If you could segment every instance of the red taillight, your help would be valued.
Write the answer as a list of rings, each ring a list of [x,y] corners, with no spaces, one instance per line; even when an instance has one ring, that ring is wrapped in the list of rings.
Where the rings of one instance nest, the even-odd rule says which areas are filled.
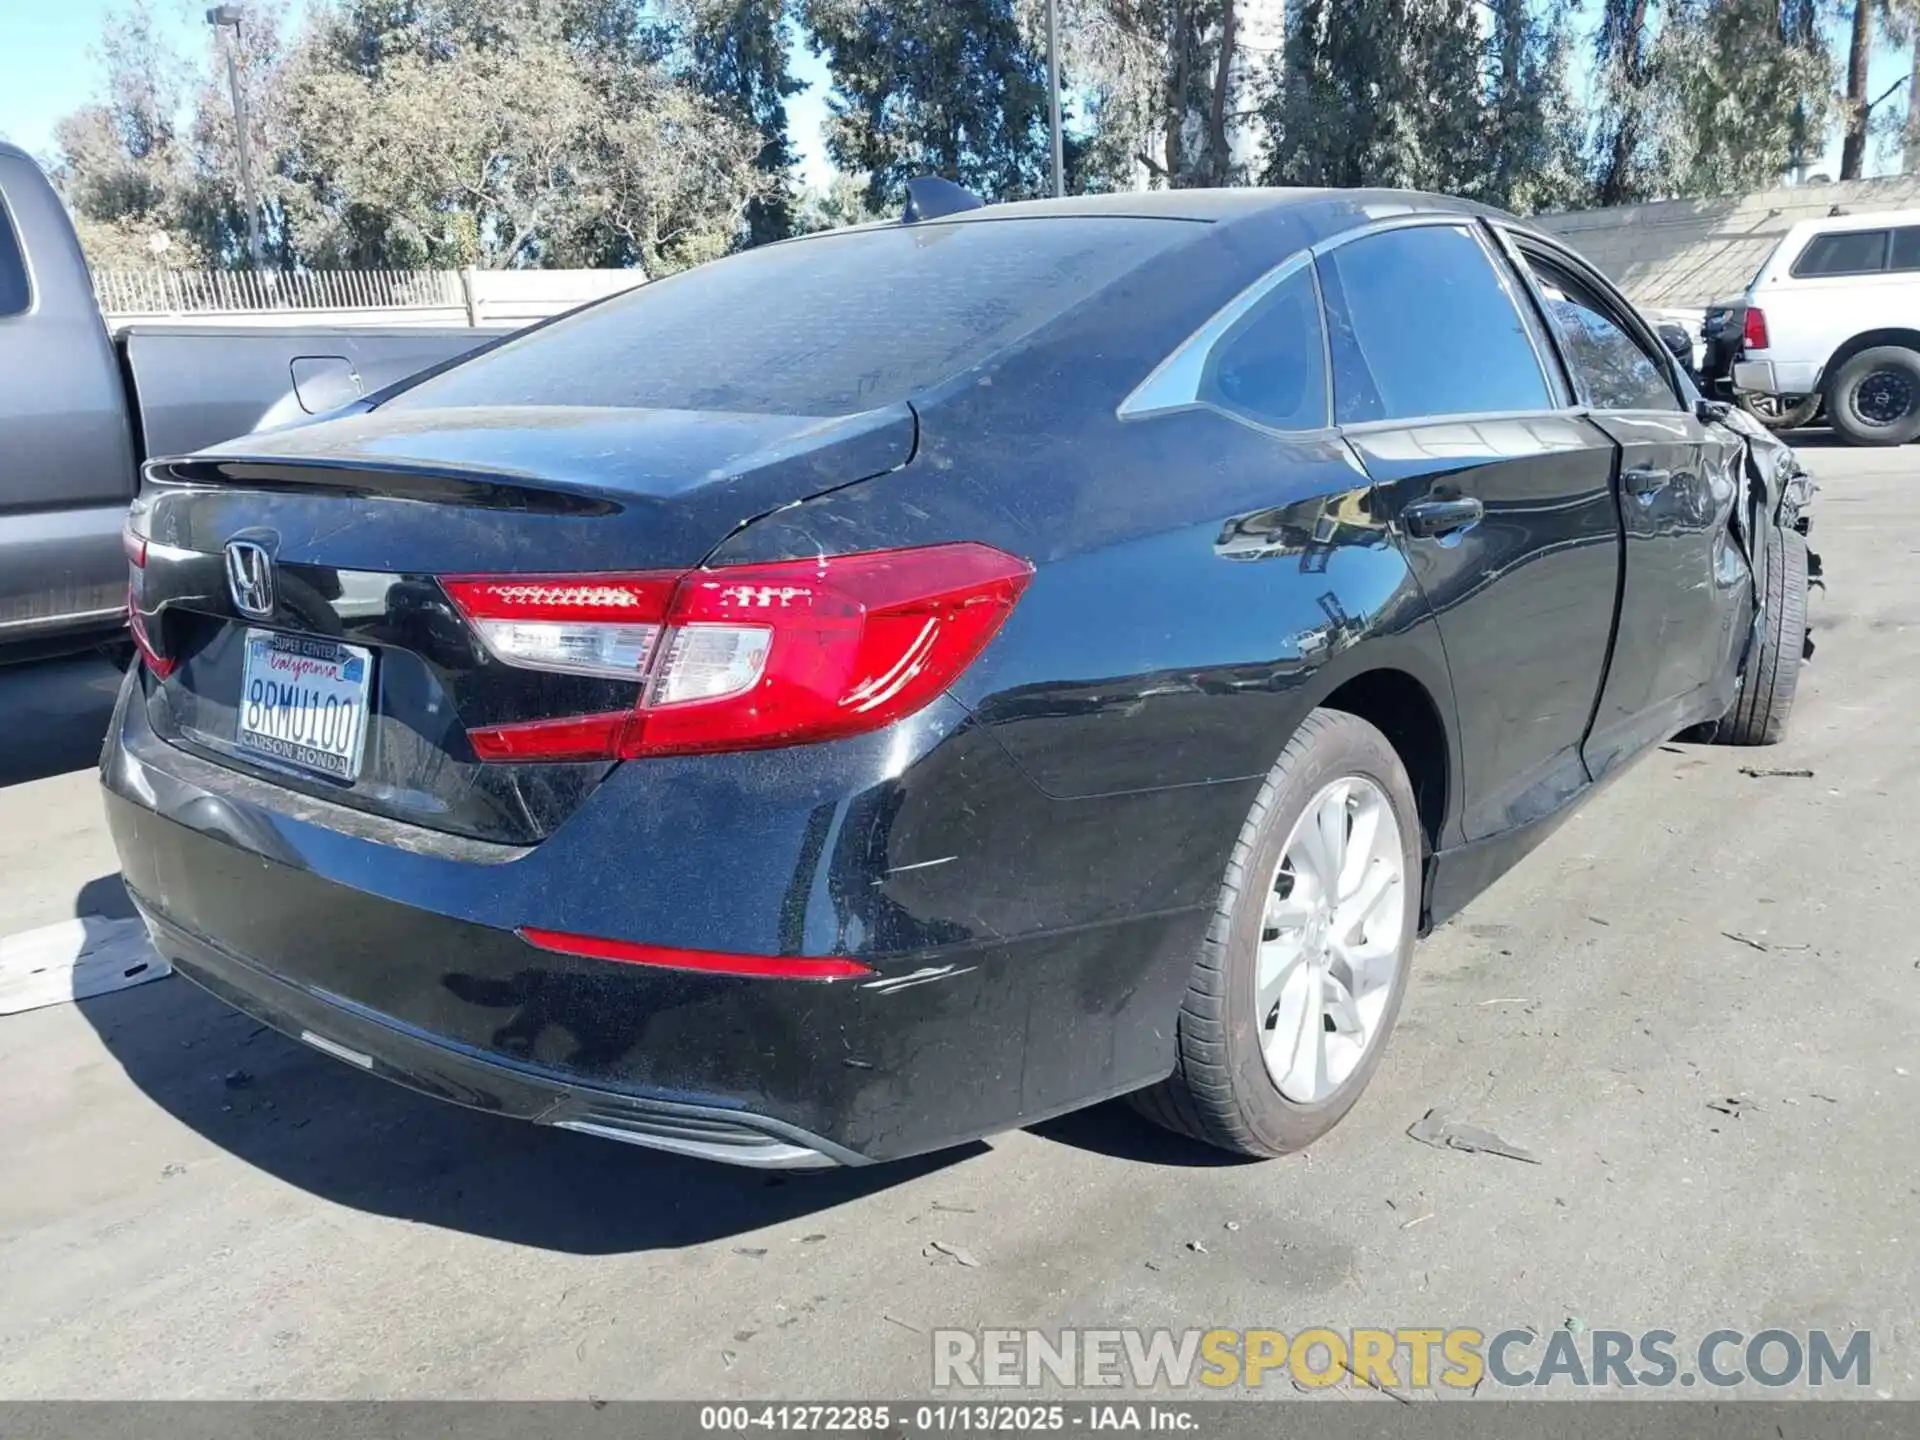
[[[644,685],[634,711],[487,727],[469,732],[477,758],[485,760],[629,758],[809,743],[878,729],[928,704],[972,662],[1004,622],[1032,574],[1032,566],[987,545],[957,544],[694,571],[681,575],[455,578],[445,588],[495,657],[515,666],[633,679]]]
[[[164,680],[172,674],[177,664],[175,660],[164,657],[157,653],[152,643],[136,598],[130,586],[127,604],[128,625],[135,647],[144,663],[157,679]]]
[[[516,932],[525,942],[552,952],[630,964],[760,978],[827,980],[871,975],[871,967],[849,958],[769,956],[667,947],[526,927]]]
[[[1765,316],[1763,310],[1749,306],[1745,309],[1743,331],[1743,345],[1746,350],[1763,350],[1769,348],[1769,335]]]
[[[130,522],[123,526],[122,534],[123,550],[131,566],[137,569],[142,569],[146,566],[148,543],[147,538],[134,532]]]

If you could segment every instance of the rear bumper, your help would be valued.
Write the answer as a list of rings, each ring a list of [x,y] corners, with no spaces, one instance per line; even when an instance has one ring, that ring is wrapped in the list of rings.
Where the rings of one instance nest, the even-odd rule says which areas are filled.
[[[832,1142],[767,1117],[709,1105],[687,1104],[593,1088],[536,1066],[517,1064],[445,1041],[345,1000],[299,987],[160,916],[151,901],[137,893],[133,896],[156,946],[181,973],[224,1002],[283,1033],[368,1072],[434,1098],[488,1112],[702,1158],[764,1168],[809,1168],[866,1163],[864,1158]]]
[[[1819,387],[1819,366],[1815,364],[1784,362],[1772,360],[1741,360],[1734,363],[1731,372],[1735,390],[1784,396],[1811,394]]]
[[[947,726],[901,775],[898,733],[776,756],[711,757],[675,768],[622,766],[551,839],[519,850],[419,830],[270,786],[164,743],[148,726],[138,680],[130,677],[102,760],[107,815],[126,878],[159,947],[188,976],[267,1023],[370,1072],[460,1104],[718,1159],[779,1166],[891,1159],[973,1139],[1152,1083],[1171,1070],[1174,1018],[1226,858],[1210,844],[1169,845],[1167,835],[1234,833],[1219,817],[1248,803],[1236,784],[1113,801],[1053,802],[1040,795],[989,738]],[[559,955],[523,942],[517,926],[752,954],[847,954],[872,967],[872,976],[822,982],[698,973]],[[1164,873],[1151,874],[1116,836],[1149,841]],[[1090,889],[1086,877],[1111,878],[1115,894]]]

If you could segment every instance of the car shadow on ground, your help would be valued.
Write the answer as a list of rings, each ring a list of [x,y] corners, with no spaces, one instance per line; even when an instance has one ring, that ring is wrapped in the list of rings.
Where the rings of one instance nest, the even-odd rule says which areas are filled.
[[[1062,1115],[1027,1128],[1030,1133],[1052,1142],[1140,1164],[1166,1168],[1214,1168],[1261,1163],[1257,1158],[1235,1154],[1164,1129],[1141,1116],[1123,1099]]]
[[[0,666],[0,787],[20,784],[95,766],[120,683],[120,671],[99,655],[91,654]]]
[[[979,1143],[913,1160],[846,1170],[769,1173],[674,1156],[459,1108],[361,1073],[259,1025],[177,976],[79,1003],[79,1009],[114,1059],[144,1095],[193,1131],[247,1164],[321,1198],[362,1211],[558,1252],[599,1255],[677,1248],[720,1240],[807,1217],[964,1162],[987,1151]]]

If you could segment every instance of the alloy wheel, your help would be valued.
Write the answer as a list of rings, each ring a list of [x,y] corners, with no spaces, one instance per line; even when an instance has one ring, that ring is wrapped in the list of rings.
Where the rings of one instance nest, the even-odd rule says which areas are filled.
[[[1271,1080],[1286,1099],[1304,1105],[1324,1100],[1352,1075],[1383,1032],[1382,1020],[1399,978],[1411,906],[1401,833],[1392,807],[1380,787],[1365,777],[1348,775],[1322,788],[1307,806],[1288,837],[1267,896],[1254,980],[1262,1055]]]

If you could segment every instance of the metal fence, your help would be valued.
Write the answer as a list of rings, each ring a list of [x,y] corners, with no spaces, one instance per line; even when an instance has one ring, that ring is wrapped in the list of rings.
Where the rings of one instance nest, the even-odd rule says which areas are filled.
[[[463,306],[465,302],[460,274],[454,271],[334,270],[287,273],[263,271],[187,271],[156,268],[152,270],[94,270],[92,279],[102,312],[108,315],[176,315],[293,310],[368,310]]]

